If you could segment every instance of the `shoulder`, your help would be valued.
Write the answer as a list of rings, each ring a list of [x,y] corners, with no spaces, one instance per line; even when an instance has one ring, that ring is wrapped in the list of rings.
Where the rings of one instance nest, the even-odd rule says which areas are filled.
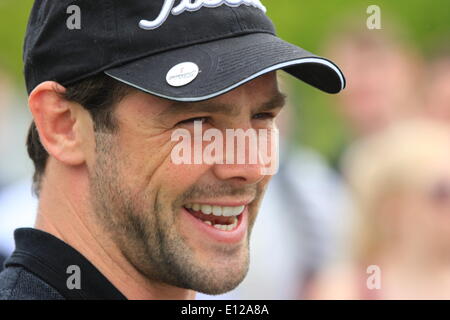
[[[7,268],[0,273],[0,300],[59,300],[64,299],[57,291],[39,278],[24,268],[18,266],[16,267],[12,266]]]

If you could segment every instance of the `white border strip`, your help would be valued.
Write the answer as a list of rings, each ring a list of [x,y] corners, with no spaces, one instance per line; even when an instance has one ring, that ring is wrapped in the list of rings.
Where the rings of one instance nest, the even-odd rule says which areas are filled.
[[[147,89],[142,88],[136,85],[111,75],[106,71],[105,72],[107,75],[121,82],[138,89],[153,95],[163,98],[176,101],[185,102],[196,102],[211,99],[226,93],[256,78],[267,73],[280,69],[282,69],[293,65],[297,65],[307,63],[317,63],[322,64],[328,67],[334,71],[339,76],[341,83],[341,90],[343,90],[345,86],[344,76],[338,68],[333,64],[327,60],[320,58],[310,57],[312,58],[306,58],[300,59],[278,64],[263,70],[223,90],[214,93],[210,95],[200,97],[178,98],[168,96],[151,91]]]

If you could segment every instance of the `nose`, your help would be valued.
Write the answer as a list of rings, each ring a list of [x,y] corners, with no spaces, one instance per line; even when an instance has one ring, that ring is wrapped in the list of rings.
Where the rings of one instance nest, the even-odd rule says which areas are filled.
[[[221,180],[243,185],[248,184],[256,184],[268,176],[275,174],[278,166],[278,136],[276,130],[265,130],[261,132],[247,128],[248,132],[241,128],[230,135],[226,134],[224,155],[223,153],[222,162],[213,164],[212,170],[215,176]]]
[[[251,152],[247,145],[247,149],[244,151],[240,149],[230,153],[225,152],[223,161],[213,165],[212,170],[214,174],[219,180],[231,182],[242,185],[257,184],[266,177],[273,174],[268,168],[268,163],[265,163],[261,157],[260,150],[253,152],[253,157],[249,156]],[[274,163],[274,158],[272,158],[270,163]],[[229,155],[234,153],[234,157]],[[251,157],[254,160],[250,160]]]
[[[218,179],[231,182],[235,184],[245,185],[252,184],[256,184],[263,180],[267,176],[264,172],[263,166],[259,164],[215,164],[212,169],[213,173]]]

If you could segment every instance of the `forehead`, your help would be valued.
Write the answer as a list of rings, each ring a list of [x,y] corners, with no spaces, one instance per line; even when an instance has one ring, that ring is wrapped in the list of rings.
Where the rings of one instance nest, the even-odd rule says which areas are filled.
[[[196,112],[217,111],[221,106],[223,110],[234,110],[234,114],[245,108],[256,108],[268,103],[274,104],[279,103],[281,107],[283,103],[283,98],[279,91],[276,73],[273,72],[257,78],[227,93],[212,99],[198,102],[176,102],[161,98],[136,90],[124,99],[119,105],[118,112],[137,112],[142,115],[150,115],[160,117],[168,117],[185,113],[186,114]]]

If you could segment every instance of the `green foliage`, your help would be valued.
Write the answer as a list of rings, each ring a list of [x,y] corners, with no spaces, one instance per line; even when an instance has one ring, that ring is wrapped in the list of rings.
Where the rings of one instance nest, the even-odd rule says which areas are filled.
[[[0,68],[11,74],[18,83],[18,84],[22,85],[22,72],[23,68],[22,57],[22,51],[23,39],[26,27],[28,17],[33,1],[29,0],[0,0]]]

